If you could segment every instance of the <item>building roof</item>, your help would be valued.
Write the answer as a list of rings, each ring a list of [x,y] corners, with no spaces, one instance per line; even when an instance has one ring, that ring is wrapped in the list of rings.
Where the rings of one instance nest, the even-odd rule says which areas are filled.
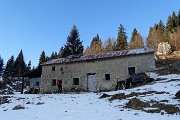
[[[120,51],[114,51],[105,53],[91,54],[79,57],[80,58],[73,58],[75,57],[69,58],[71,57],[65,58],[53,59],[42,64],[43,66],[45,65],[58,64],[69,63],[76,62],[87,61],[98,60],[110,58],[120,57],[124,56],[137,55],[141,54],[154,53],[154,50],[150,48],[143,48],[139,49],[126,50]]]

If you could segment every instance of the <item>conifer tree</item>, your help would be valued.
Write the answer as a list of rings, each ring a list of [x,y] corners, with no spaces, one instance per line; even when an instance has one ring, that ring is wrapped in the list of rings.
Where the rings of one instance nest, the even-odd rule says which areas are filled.
[[[2,78],[3,73],[4,69],[3,64],[4,66],[4,62],[2,58],[1,57],[0,55],[0,78]]]
[[[57,52],[52,52],[50,59],[57,59],[58,57],[58,56]]]
[[[163,33],[165,29],[165,27],[162,21],[161,19],[158,25],[158,30]]]
[[[103,52],[103,49],[102,42],[98,34],[92,39],[91,44],[91,46],[90,47],[92,51],[94,54],[98,53]]]
[[[55,59],[56,57],[54,52],[52,52],[50,59]]]
[[[31,70],[31,62],[30,60],[27,66],[28,72],[32,71]]]
[[[178,25],[180,28],[180,10],[179,10],[177,18],[178,20]]]
[[[67,41],[65,47],[64,45],[63,50],[62,48],[60,52],[62,56],[62,57],[66,57],[70,55],[82,55],[83,53],[84,48],[82,44],[82,40],[81,42],[79,35],[79,32],[76,26],[74,25],[71,31],[69,36],[67,37]]]
[[[170,15],[167,20],[166,26],[167,32],[172,32],[173,28],[173,26],[172,17]]]
[[[169,33],[167,32],[169,31],[165,31],[165,28],[163,22],[160,20],[159,24],[155,24],[154,26],[150,28],[149,34],[147,40],[147,46],[150,47],[154,48],[154,50],[157,50],[158,44],[161,42],[167,42],[168,38],[169,37],[167,37]]]
[[[132,36],[130,42],[133,42],[135,38],[135,37],[137,34],[137,30],[138,29],[134,28],[132,34]]]
[[[177,17],[175,12],[173,10],[172,18],[172,22],[174,30],[177,26],[178,22],[178,17]]]
[[[117,45],[116,43],[116,50],[127,50],[128,46],[127,45],[127,36],[125,30],[125,29],[121,23],[118,31]]]
[[[85,51],[84,50],[84,55],[91,54],[96,54],[104,51],[104,50],[101,39],[100,38],[98,34],[94,37],[92,38],[94,39],[92,39],[90,47],[87,47]]]
[[[134,37],[134,39],[130,42],[129,49],[133,49],[144,48],[144,44],[143,39],[140,33],[137,33]]]
[[[40,68],[42,63],[46,62],[47,60],[44,50],[43,50],[40,56],[39,61],[38,68]]]
[[[6,85],[7,84],[11,84],[14,78],[15,74],[14,71],[15,73],[14,66],[14,56],[10,56],[12,57],[7,61],[6,67],[5,65],[5,70],[3,75],[3,79]]]
[[[18,78],[19,77],[27,72],[27,67],[25,62],[24,59],[23,51],[21,50],[19,54],[14,63],[15,74]]]
[[[106,52],[114,51],[113,50],[113,42],[111,38],[110,37],[108,38],[107,39],[104,43],[104,47]]]

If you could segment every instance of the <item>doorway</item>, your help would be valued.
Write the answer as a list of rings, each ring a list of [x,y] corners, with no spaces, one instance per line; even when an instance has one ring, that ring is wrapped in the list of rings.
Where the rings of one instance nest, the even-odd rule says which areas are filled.
[[[128,67],[129,76],[130,75],[136,74],[135,73],[135,67]]]
[[[88,74],[87,77],[87,87],[88,91],[92,92],[96,91],[96,85],[95,74]]]

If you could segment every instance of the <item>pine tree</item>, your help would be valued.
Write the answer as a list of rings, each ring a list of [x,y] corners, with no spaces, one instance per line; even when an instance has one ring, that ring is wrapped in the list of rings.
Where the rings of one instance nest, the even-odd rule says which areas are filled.
[[[127,42],[127,36],[125,30],[125,29],[121,23],[118,31],[118,35],[116,47],[116,50],[127,50],[128,47]]]
[[[1,57],[0,55],[0,77],[1,79],[4,71],[4,66],[3,68],[4,63],[3,59]]]
[[[18,78],[19,77],[27,72],[27,67],[25,63],[23,54],[22,49],[19,54],[14,63],[15,74]]]
[[[54,52],[52,52],[50,59],[55,59],[56,57]]]
[[[167,32],[173,32],[173,21],[171,16],[169,16],[167,22],[166,26]]]
[[[50,59],[57,59],[58,57],[58,56],[57,52],[52,52]]]
[[[177,18],[178,20],[178,24],[177,24],[180,28],[180,10],[179,10]]]
[[[82,55],[83,53],[84,48],[82,44],[82,42],[79,37],[79,32],[76,26],[74,25],[71,31],[69,37],[68,35],[66,44],[60,52],[62,57],[66,57],[70,55]]]
[[[175,12],[173,10],[172,18],[173,28],[175,29],[177,27],[178,21],[178,17],[177,17]]]
[[[46,56],[44,51],[43,50],[40,56],[39,61],[38,68],[40,68],[42,63],[46,62],[47,60]],[[49,60],[49,59],[48,58],[48,60]]]
[[[174,10],[172,16],[169,16],[167,21],[166,28],[168,31],[168,32],[172,33],[176,31],[178,26],[178,16],[176,16],[176,12],[175,14]]]
[[[158,25],[158,29],[159,31],[164,32],[165,28],[164,24],[163,23],[161,19]]]
[[[3,79],[6,85],[7,84],[11,84],[14,78],[15,74],[14,71],[15,73],[14,66],[14,56],[10,56],[12,57],[7,61],[6,67],[5,65],[5,70],[3,75]]]
[[[28,72],[32,71],[31,70],[31,62],[30,60],[27,66]]]

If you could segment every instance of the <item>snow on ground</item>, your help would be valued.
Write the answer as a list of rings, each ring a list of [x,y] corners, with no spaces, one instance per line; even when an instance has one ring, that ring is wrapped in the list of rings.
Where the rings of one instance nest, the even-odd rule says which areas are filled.
[[[64,94],[47,94],[29,95],[19,94],[17,93],[10,98],[10,103],[0,105],[0,120],[51,120],[49,119],[58,120],[142,120],[146,119],[151,120],[179,120],[180,115],[172,115],[166,114],[162,115],[159,113],[146,113],[138,110],[126,109],[122,107],[129,100],[115,100],[111,102],[108,101],[108,98],[100,99],[99,98],[103,93],[96,93]],[[156,81],[154,83],[140,87],[135,88],[126,90],[122,90],[109,92],[104,92],[107,94],[112,94],[123,93],[128,94],[132,92],[142,92],[154,90],[160,92],[164,91],[169,94],[151,94],[144,96],[139,96],[138,98],[145,101],[153,99],[159,101],[164,99],[169,100],[169,104],[180,104],[178,100],[173,98],[178,90],[180,90],[180,75],[167,75],[165,76],[160,76],[158,77],[165,80],[160,81]],[[25,107],[25,109],[16,110],[12,110],[15,106],[19,105]]]

